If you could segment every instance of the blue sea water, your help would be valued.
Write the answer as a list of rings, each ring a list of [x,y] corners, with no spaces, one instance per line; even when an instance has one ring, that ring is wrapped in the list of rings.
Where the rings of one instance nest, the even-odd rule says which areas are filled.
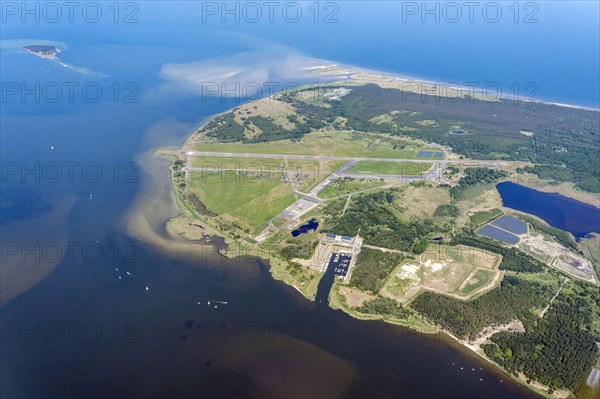
[[[83,21],[66,24],[40,23],[27,31],[27,36],[63,41],[80,52],[97,44],[118,46],[124,51],[135,46],[141,46],[158,56],[162,47],[171,49],[170,62],[198,60],[241,52],[248,49],[248,44],[262,40],[280,43],[294,48],[308,56],[400,74],[465,85],[469,83],[481,88],[487,85],[491,95],[497,82],[506,96],[567,103],[600,108],[600,58],[598,51],[600,44],[600,7],[598,2],[535,2],[497,2],[498,8],[489,6],[491,2],[481,3],[471,11],[459,1],[457,9],[448,8],[442,3],[378,1],[368,3],[357,1],[320,3],[318,15],[313,3],[302,3],[302,17],[296,22],[290,22],[291,10],[275,9],[271,23],[266,9],[261,6],[262,17],[253,23],[250,11],[226,14],[226,6],[219,5],[216,14],[209,14],[202,3],[185,2],[139,2],[135,23],[113,23],[107,14],[98,24],[87,24]],[[141,56],[133,52],[127,61],[108,56],[102,60],[102,67],[130,67],[129,73],[138,78],[152,78],[146,62],[152,55]],[[3,39],[24,37],[22,26],[11,19],[3,27]],[[232,32],[247,36],[245,40],[229,40]],[[169,26],[168,31],[153,26]],[[77,34],[84,27],[86,35]],[[101,70],[100,61],[95,64]]]
[[[23,22],[10,16],[0,25],[2,42],[0,67],[3,95],[0,113],[0,156],[3,167],[16,165],[20,173],[2,173],[2,229],[52,211],[52,206],[63,197],[76,198],[65,224],[71,241],[104,245],[135,243],[139,250],[138,261],[132,265],[108,255],[94,263],[63,261],[42,281],[2,308],[2,323],[96,323],[111,332],[116,322],[140,325],[139,342],[61,342],[51,345],[13,340],[2,349],[2,397],[81,396],[163,396],[174,393],[171,381],[177,381],[178,396],[241,396],[245,394],[276,396],[282,391],[255,390],[278,380],[271,366],[273,359],[290,365],[288,377],[300,374],[303,364],[321,364],[317,355],[308,362],[297,353],[313,352],[304,346],[286,346],[275,355],[270,347],[247,345],[239,353],[251,353],[240,363],[237,346],[191,339],[183,342],[179,339],[185,321],[199,319],[218,325],[239,326],[242,321],[283,322],[335,322],[344,334],[340,342],[314,343],[316,349],[351,366],[350,378],[361,376],[351,387],[356,396],[387,396],[400,390],[408,396],[502,397],[531,397],[521,386],[499,381],[504,377],[437,340],[416,338],[397,328],[355,321],[339,313],[320,309],[318,315],[290,288],[277,283],[254,263],[235,264],[166,255],[157,249],[126,236],[121,226],[124,214],[147,177],[135,162],[138,156],[160,146],[178,146],[192,130],[210,116],[237,105],[236,99],[203,98],[185,78],[195,74],[215,79],[244,68],[244,79],[294,79],[293,55],[297,54],[412,76],[459,82],[498,82],[504,87],[536,81],[540,98],[598,106],[598,5],[540,4],[538,24],[464,22],[456,24],[423,22],[413,17],[402,23],[401,2],[334,2],[337,22],[325,23],[326,4],[321,2],[318,23],[311,16],[293,24],[279,16],[272,22],[222,21],[220,17],[203,19],[202,2],[129,2],[138,7],[134,23],[114,22],[106,2],[102,21]],[[63,98],[55,102],[29,94],[7,95],[8,84],[63,88],[74,83],[100,86],[103,95],[95,102],[78,90],[73,99]],[[4,45],[12,40],[45,40],[65,43],[60,58],[65,63],[95,72],[87,75]],[[198,306],[199,298],[234,298],[222,313]],[[453,362],[486,369],[478,374],[485,382],[452,367]],[[85,165],[100,167],[104,178],[97,180],[80,168]],[[62,165],[63,175],[57,181],[44,167],[53,164]],[[21,231],[15,236],[2,235],[3,240],[26,241],[29,235]],[[64,163],[79,165],[72,180]],[[31,225],[32,231],[43,233],[52,226]],[[126,280],[116,279],[126,269],[136,276]],[[304,13],[310,16],[311,3],[302,3]],[[423,373],[422,364],[436,365]],[[168,180],[167,162],[162,177]],[[441,382],[432,387],[429,378]]]
[[[400,74],[424,78],[439,82],[452,82],[462,85],[471,83],[481,88],[490,85],[488,91],[493,95],[492,87],[497,83],[507,97],[567,103],[600,108],[600,58],[598,51],[600,44],[600,7],[598,2],[591,1],[499,2],[474,2],[477,6],[471,11],[461,2],[447,2],[460,5],[456,11],[445,7],[444,2],[358,1],[329,2],[336,8],[326,8],[321,2],[321,11],[317,19],[310,3],[305,3],[304,16],[298,23],[286,23],[280,14],[275,13],[274,22],[253,23],[242,17],[239,22],[226,25],[221,20],[232,21],[232,17],[220,15],[207,17],[208,25],[214,29],[227,28],[269,40],[276,40],[314,57]],[[190,5],[190,15],[202,15],[198,7]],[[178,21],[185,31],[189,31],[185,21]],[[496,16],[494,4],[499,8],[499,17]]]

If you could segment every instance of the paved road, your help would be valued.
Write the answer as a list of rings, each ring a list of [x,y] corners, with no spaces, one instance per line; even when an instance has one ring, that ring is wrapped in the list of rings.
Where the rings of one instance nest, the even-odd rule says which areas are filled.
[[[436,159],[431,158],[413,159],[376,158],[347,157],[308,155],[291,155],[269,154],[232,153],[220,152],[205,152],[192,151],[185,153],[189,156],[225,157],[240,158],[278,159],[320,160],[343,161],[357,161],[396,162],[419,163],[441,163],[445,164],[449,163],[465,165],[478,165],[482,164],[503,165],[509,165],[514,162],[487,160],[458,160]]]
[[[375,179],[394,180],[398,180],[408,182],[416,181],[421,180],[425,180],[429,177],[433,178],[436,175],[433,173],[430,174],[426,173],[422,175],[415,176],[407,175],[400,175],[378,174],[360,174],[344,173],[339,175],[341,177],[347,177],[357,179]]]

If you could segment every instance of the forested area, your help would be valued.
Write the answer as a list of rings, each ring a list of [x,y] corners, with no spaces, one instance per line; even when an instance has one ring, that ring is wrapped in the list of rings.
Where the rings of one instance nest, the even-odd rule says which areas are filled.
[[[287,240],[284,246],[281,248],[280,253],[283,259],[290,260],[295,258],[304,259],[310,259],[313,255],[316,248],[318,244],[318,240],[311,236],[311,240],[303,239],[304,237],[295,237],[295,240]],[[306,237],[309,237],[309,235],[303,235]]]
[[[203,129],[207,137],[214,138],[224,142],[233,142],[245,140],[245,129],[235,120],[232,112],[231,112],[218,116],[211,120]]]
[[[206,206],[199,198],[195,193],[190,191],[185,191],[185,197],[196,212],[197,212],[201,215],[208,216],[215,216],[217,215],[206,207]]]
[[[347,124],[356,130],[367,131],[378,131],[406,135],[453,147],[454,152],[475,159],[521,160],[554,165],[559,167],[537,166],[531,170],[542,177],[563,181],[574,181],[580,189],[592,192],[600,192],[600,172],[595,161],[600,157],[600,121],[596,112],[587,110],[562,107],[542,103],[520,102],[504,99],[492,102],[473,99],[469,97],[440,100],[437,96],[421,95],[393,89],[384,89],[374,85],[366,85],[355,88],[339,102],[332,102],[332,111],[349,118]],[[394,113],[392,121],[386,124],[374,122],[369,119],[382,114],[389,114],[395,110],[407,111]],[[417,122],[424,119],[435,120],[436,124],[425,128]],[[457,125],[467,133],[461,135],[447,134]],[[532,137],[522,134],[522,130],[532,132]]]
[[[443,204],[439,206],[438,206],[434,212],[433,216],[436,217],[457,217],[459,214],[459,209],[455,206],[448,204]]]
[[[500,170],[496,170],[485,168],[476,167],[474,168],[469,168],[465,169],[464,174],[459,181],[458,184],[450,189],[452,197],[457,201],[463,198],[464,196],[465,189],[485,184],[493,184],[508,176],[507,172]]]
[[[419,296],[411,303],[411,307],[436,324],[451,332],[458,337],[472,339],[486,327],[495,324],[504,324],[518,318],[526,325],[532,323],[537,317],[531,310],[535,308],[543,308],[549,301],[553,293],[549,286],[506,275],[499,287],[471,301],[463,301],[440,294],[425,292]]]
[[[527,328],[525,333],[497,333],[492,338],[493,344],[484,345],[485,354],[510,372],[521,371],[529,378],[539,381],[553,389],[566,387],[574,391],[579,388],[598,354],[598,348],[595,341],[600,340],[597,325],[599,321],[598,305],[600,294],[597,287],[591,291],[564,292],[559,295],[543,318]]]
[[[357,309],[359,312],[367,314],[376,314],[386,316],[392,316],[401,319],[405,319],[411,315],[411,311],[403,307],[394,300],[390,298],[379,296],[371,300],[365,301],[362,306]]]
[[[399,219],[397,215],[398,210],[393,207],[394,196],[392,191],[358,195],[353,198],[345,213],[342,216],[343,201],[336,201],[326,207],[324,211],[324,222],[323,229],[341,235],[355,236],[360,228],[360,234],[364,239],[364,243],[404,251],[423,251],[422,242],[428,242],[428,236],[435,228],[433,221],[429,219],[405,221]]]
[[[364,247],[358,255],[357,265],[352,275],[350,284],[360,289],[376,293],[381,289],[386,279],[393,270],[405,258],[400,253],[386,252]]]

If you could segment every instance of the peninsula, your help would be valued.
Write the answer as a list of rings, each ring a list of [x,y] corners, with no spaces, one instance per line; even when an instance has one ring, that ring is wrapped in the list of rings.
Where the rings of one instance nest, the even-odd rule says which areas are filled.
[[[596,381],[588,375],[600,367],[600,288],[598,284],[600,238],[597,226],[580,238],[538,216],[506,207],[496,185],[508,181],[544,192],[554,192],[599,207],[600,178],[598,168],[600,124],[597,111],[501,98],[488,99],[482,94],[442,90],[431,82],[413,81],[368,71],[331,65],[318,69],[318,74],[344,77],[338,82],[301,87],[240,106],[217,116],[193,132],[179,151],[161,151],[171,156],[173,185],[181,213],[167,224],[170,230],[192,240],[211,241],[212,237],[223,237],[222,253],[230,257],[252,255],[269,261],[273,277],[293,286],[307,298],[317,300],[362,319],[381,319],[426,333],[445,332],[539,394],[549,397],[594,397],[596,391],[585,381]]]

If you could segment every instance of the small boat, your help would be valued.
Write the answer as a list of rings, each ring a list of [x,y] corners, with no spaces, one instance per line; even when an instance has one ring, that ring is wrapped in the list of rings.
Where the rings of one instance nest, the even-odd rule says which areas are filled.
[[[145,287],[147,292],[149,291],[149,287],[147,286]]]

